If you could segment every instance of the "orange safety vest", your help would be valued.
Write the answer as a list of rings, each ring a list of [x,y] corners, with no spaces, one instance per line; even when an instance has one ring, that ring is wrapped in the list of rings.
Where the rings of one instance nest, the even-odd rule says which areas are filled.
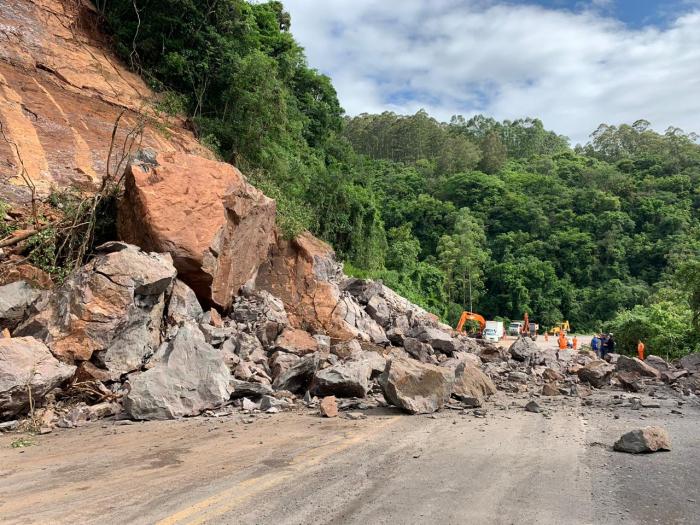
[[[637,350],[638,352],[638,356],[640,360],[644,360],[644,355],[645,345],[640,341],[638,344]]]

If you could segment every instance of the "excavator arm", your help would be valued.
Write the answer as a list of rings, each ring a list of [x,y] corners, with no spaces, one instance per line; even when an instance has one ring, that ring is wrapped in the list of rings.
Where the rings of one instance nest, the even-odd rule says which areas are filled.
[[[461,315],[456,329],[457,332],[462,333],[464,328],[465,323],[468,321],[476,321],[480,327],[480,331],[484,332],[483,331],[486,325],[486,321],[483,316],[473,312],[464,311]]]

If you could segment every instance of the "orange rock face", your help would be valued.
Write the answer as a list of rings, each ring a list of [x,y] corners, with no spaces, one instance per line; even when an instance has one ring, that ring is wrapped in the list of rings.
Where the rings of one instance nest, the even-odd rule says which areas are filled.
[[[290,241],[279,239],[273,248],[270,257],[259,269],[256,280],[256,287],[267,291],[280,298],[283,302],[292,326],[313,331],[324,332],[334,339],[347,340],[356,336],[358,332],[345,321],[343,309],[340,305],[340,292],[338,287],[332,280],[338,270],[331,247],[307,232]]]
[[[275,202],[247,183],[239,171],[231,165],[181,153],[165,153],[157,156],[155,165],[144,163],[135,163],[130,166],[125,179],[126,189],[119,213],[119,234],[122,239],[150,251],[170,253],[180,278],[194,290],[200,299],[226,310],[242,285],[255,276],[258,266],[268,257],[269,247],[274,238]]]
[[[112,130],[119,114],[124,112],[115,141],[119,147],[110,160],[111,171],[115,169],[127,134],[144,118],[148,122],[159,121],[158,129],[148,123],[143,133],[143,145],[162,151],[188,151],[208,155],[179,120],[166,121],[155,115],[152,102],[153,94],[142,80],[132,73],[111,54],[97,32],[97,16],[88,2],[65,0],[14,0],[1,2],[0,11],[0,120],[5,138],[0,137],[0,197],[15,202],[27,200],[30,193],[19,175],[23,168],[41,196],[47,195],[52,186],[60,188],[72,186],[87,190],[93,189],[105,174]],[[167,127],[167,137],[160,131]]]

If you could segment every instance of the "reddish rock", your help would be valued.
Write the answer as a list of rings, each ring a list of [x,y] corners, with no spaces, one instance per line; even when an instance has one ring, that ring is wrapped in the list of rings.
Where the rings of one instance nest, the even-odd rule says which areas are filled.
[[[0,47],[0,117],[9,140],[17,146],[24,165],[40,196],[45,196],[55,187],[77,186],[88,190],[96,188],[106,171],[106,164],[113,126],[119,114],[124,110],[115,139],[117,147],[112,156],[112,168],[116,167],[127,133],[137,126],[139,112],[149,112],[141,145],[164,151],[183,150],[208,155],[179,119],[166,119],[155,116],[148,101],[155,96],[145,83],[113,55],[108,42],[100,40],[95,28],[99,25],[99,15],[90,3],[70,0],[13,0],[2,4],[0,11],[0,34],[5,36]],[[29,199],[29,192],[18,175],[20,163],[15,150],[4,140],[0,140],[0,197],[15,202]]]
[[[300,356],[312,353],[318,350],[318,341],[305,330],[289,328],[284,330],[275,343],[275,349]]]
[[[345,320],[344,304],[340,299],[340,290],[334,281],[339,275],[340,270],[333,251],[327,244],[307,232],[288,242],[279,237],[272,251],[271,256],[259,269],[255,284],[256,288],[266,290],[283,301],[291,326],[299,328],[305,327],[319,332],[324,332],[334,339],[345,340],[354,338],[360,332]]]
[[[322,399],[319,406],[320,414],[325,417],[338,417],[338,412],[337,401],[335,396],[327,396]]]
[[[120,208],[118,228],[122,239],[151,251],[170,253],[180,279],[190,286],[201,300],[227,310],[241,287],[256,274],[259,265],[267,258],[270,245],[274,238],[275,202],[246,182],[242,174],[232,165],[181,153],[158,154],[154,165],[147,162],[134,162],[127,171],[125,195]]]
[[[561,392],[560,392],[556,383],[546,383],[543,385],[542,394],[544,396],[557,396],[561,395]]]

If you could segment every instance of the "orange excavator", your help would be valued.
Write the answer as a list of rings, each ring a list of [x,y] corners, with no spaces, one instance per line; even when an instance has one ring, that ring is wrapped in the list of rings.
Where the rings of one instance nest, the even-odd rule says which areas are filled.
[[[465,323],[468,321],[474,321],[478,323],[480,328],[479,332],[482,333],[486,325],[486,321],[483,316],[477,313],[464,311],[461,315],[457,326],[456,331],[460,333],[463,333]]]

